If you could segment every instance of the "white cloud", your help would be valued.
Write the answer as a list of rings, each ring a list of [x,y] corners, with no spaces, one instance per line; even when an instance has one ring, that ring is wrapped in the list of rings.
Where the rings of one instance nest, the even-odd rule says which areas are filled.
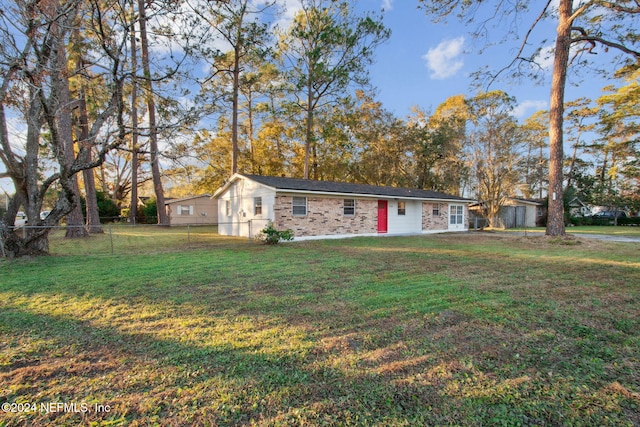
[[[551,0],[548,10],[555,17],[557,17],[559,8],[560,0]],[[581,6],[584,2],[583,0],[573,0],[572,3],[572,10],[575,10],[574,11]]]
[[[524,118],[526,115],[539,110],[548,109],[548,102],[541,100],[525,100],[515,107],[513,111],[513,116],[519,118]]]
[[[543,69],[545,71],[551,71],[553,68],[554,59],[555,51],[555,47],[552,45],[542,47],[534,59],[536,65]]]
[[[385,11],[389,11],[393,9],[393,0],[383,0],[382,3],[382,9]]]
[[[277,3],[281,13],[280,17],[272,25],[272,27],[277,27],[283,30],[289,27],[293,21],[295,16],[302,8],[300,0],[279,0]]]
[[[463,67],[464,63],[462,58],[464,41],[464,37],[461,36],[454,39],[444,40],[434,48],[429,49],[423,58],[426,62],[427,68],[431,71],[430,78],[438,80],[442,80],[453,76]]]

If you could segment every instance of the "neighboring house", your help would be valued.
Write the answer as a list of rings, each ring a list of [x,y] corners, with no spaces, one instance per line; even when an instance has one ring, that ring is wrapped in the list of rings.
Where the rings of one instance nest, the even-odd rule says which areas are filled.
[[[537,199],[528,199],[511,197],[507,197],[499,211],[498,216],[498,226],[505,228],[513,228],[536,227],[547,214],[544,201]],[[486,210],[483,203],[472,204],[470,208],[474,214],[481,218],[486,218]]]
[[[218,223],[218,211],[217,200],[213,199],[208,193],[203,195],[193,196],[184,198],[167,200],[165,205],[170,225],[214,225]]]
[[[271,221],[278,230],[292,229],[297,240],[336,237],[427,233],[468,230],[468,205],[471,200],[433,191],[288,178],[236,174],[213,195],[218,201],[219,233],[223,235],[254,237]]]
[[[510,198],[506,199],[505,203],[500,210],[499,215],[501,221],[504,225],[504,228],[536,227],[539,222],[547,213],[544,201],[538,199]]]
[[[568,204],[570,210],[570,214],[572,217],[589,216],[592,214],[592,208],[581,200],[580,198],[574,197]]]

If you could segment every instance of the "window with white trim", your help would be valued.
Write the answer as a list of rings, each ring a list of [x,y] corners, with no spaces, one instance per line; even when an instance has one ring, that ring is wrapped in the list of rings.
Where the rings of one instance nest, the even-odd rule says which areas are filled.
[[[186,206],[184,205],[178,205],[177,208],[177,215],[193,215],[193,206],[191,205]]]
[[[436,217],[440,216],[440,204],[436,203],[437,204],[433,204],[432,215],[432,216]]]
[[[307,198],[305,197],[293,197],[292,204],[292,214],[295,216],[306,216],[307,214]]]
[[[398,201],[398,205],[397,214],[400,216],[406,215],[406,205],[404,201]]]
[[[225,211],[227,216],[231,216],[231,202],[230,200],[226,200],[225,203]]]
[[[346,216],[354,216],[355,214],[355,199],[344,199],[343,204],[343,214]]]
[[[262,198],[260,197],[254,197],[254,215],[261,215],[262,213]]]
[[[453,225],[459,225],[463,224],[464,212],[464,207],[460,205],[452,205],[450,208],[450,224]]]

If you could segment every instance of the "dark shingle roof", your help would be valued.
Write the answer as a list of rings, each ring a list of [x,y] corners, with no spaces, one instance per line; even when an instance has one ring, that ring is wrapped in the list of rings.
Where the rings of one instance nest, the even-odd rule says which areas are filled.
[[[380,196],[399,198],[433,199],[442,200],[470,201],[472,200],[435,191],[415,189],[390,187],[361,184],[345,183],[281,177],[264,176],[241,174],[244,176],[261,184],[280,190],[304,191],[315,192],[345,194]]]

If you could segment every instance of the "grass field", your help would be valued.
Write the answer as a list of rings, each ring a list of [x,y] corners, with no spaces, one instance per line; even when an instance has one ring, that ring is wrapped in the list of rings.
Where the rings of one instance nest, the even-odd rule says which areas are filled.
[[[155,236],[156,228],[131,237],[129,254],[87,255],[83,245],[110,247],[109,235],[73,243],[53,241],[51,257],[0,262],[0,404],[0,426],[139,426],[240,425],[285,426],[297,425],[624,426],[640,426],[640,245],[581,240],[478,234],[460,234],[413,237],[362,238],[295,243],[269,247],[243,240],[208,236],[195,245],[181,237]]]

